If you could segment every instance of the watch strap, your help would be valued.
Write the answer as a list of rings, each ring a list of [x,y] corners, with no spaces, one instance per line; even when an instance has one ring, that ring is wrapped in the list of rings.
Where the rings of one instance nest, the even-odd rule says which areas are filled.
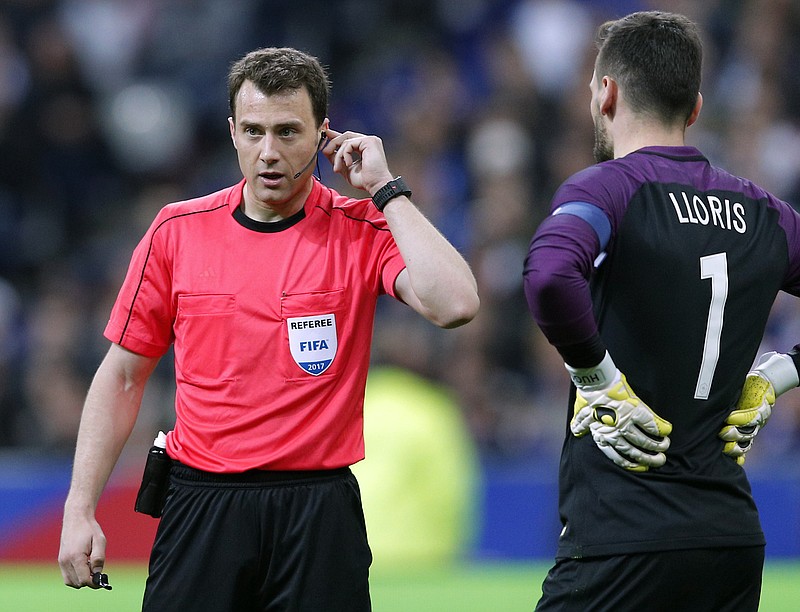
[[[390,181],[375,193],[372,197],[373,202],[378,210],[382,212],[389,201],[400,195],[411,196],[412,192],[401,176]]]

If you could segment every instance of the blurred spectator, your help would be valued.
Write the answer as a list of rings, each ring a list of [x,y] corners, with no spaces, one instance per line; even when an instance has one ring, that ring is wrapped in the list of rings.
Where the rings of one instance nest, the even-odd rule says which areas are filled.
[[[26,415],[22,411],[22,391],[20,384],[22,350],[21,307],[20,296],[11,284],[0,277],[0,447],[14,444],[23,438],[22,422]]]

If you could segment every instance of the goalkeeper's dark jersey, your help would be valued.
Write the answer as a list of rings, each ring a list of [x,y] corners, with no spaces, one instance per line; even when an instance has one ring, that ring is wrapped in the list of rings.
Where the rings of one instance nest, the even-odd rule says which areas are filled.
[[[723,443],[717,435],[738,397],[747,372],[756,356],[773,301],[780,290],[800,294],[800,216],[789,206],[757,186],[714,167],[692,147],[650,147],[579,172],[563,184],[554,198],[553,211],[568,203],[588,203],[606,213],[600,224],[585,214],[556,214],[545,220],[533,240],[526,268],[526,287],[534,316],[551,342],[562,351],[585,343],[596,333],[637,394],[674,428],[665,466],[642,473],[627,472],[604,456],[589,435],[575,439],[568,430],[560,462],[560,513],[564,525],[557,556],[576,557],[687,548],[764,545],[763,533],[744,469],[722,452]],[[572,416],[573,387],[566,421]]]

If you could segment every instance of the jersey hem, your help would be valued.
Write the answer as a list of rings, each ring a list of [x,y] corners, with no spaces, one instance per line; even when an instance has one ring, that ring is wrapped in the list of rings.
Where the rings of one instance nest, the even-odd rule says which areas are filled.
[[[613,555],[642,553],[703,548],[731,548],[767,545],[763,532],[757,534],[686,538],[672,538],[668,540],[662,540],[645,542],[610,544],[601,544],[577,546],[559,546],[556,556],[557,559],[570,558],[576,559],[581,558]]]
[[[160,357],[164,355],[169,347],[163,347],[143,341],[130,335],[130,332],[118,331],[109,327],[103,334],[106,339],[132,352],[145,357]]]

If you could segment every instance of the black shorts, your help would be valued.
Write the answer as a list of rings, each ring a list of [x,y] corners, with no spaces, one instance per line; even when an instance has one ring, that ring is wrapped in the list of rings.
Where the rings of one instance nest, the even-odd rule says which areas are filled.
[[[348,468],[316,472],[249,472],[244,474],[214,475],[177,464],[171,470],[169,491],[152,550],[143,604],[143,611],[284,612],[340,611],[365,612],[371,610],[368,577],[372,556],[369,548],[358,483]]]
[[[723,548],[667,551],[577,559],[559,559],[549,572],[542,586],[543,595],[536,608],[536,612],[740,612],[756,612],[759,605],[764,557],[764,546],[736,548]]]

